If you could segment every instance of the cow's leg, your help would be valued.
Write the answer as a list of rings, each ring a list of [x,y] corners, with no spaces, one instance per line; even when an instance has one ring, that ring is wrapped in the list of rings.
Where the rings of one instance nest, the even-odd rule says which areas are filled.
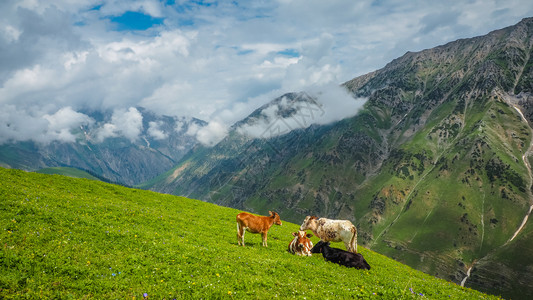
[[[237,235],[238,245],[240,245],[245,246],[244,241],[244,235],[245,231],[242,225],[238,223],[237,224]]]
[[[266,247],[267,247],[267,232],[263,232],[262,234],[263,246]]]
[[[354,245],[354,253],[358,253],[357,244],[357,238],[358,232],[357,234],[357,230],[354,226],[354,234],[353,238],[354,242],[353,241]]]
[[[347,250],[354,253],[357,253],[357,230],[354,226],[351,230],[352,232],[352,236],[350,240],[350,246],[351,250]]]
[[[351,246],[350,242],[344,241],[345,247],[346,247],[346,251],[351,252],[353,252]]]

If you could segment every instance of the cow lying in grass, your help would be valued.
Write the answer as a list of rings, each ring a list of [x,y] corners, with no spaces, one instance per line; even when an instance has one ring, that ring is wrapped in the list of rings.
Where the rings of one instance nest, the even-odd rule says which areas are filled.
[[[321,239],[321,241],[328,242],[328,241],[337,242],[343,241],[346,247],[349,252],[357,253],[357,228],[348,220],[335,220],[324,218],[318,218],[315,216],[307,216],[299,229],[303,231],[308,229],[312,230],[315,235]]]
[[[308,234],[304,231],[297,231],[299,232],[294,232],[291,234],[295,237],[293,239],[288,246],[288,252],[300,256],[312,256],[311,251],[312,246],[313,248],[313,244],[312,242],[309,238],[313,236],[312,234]]]
[[[370,270],[370,265],[366,261],[360,253],[354,253],[339,249],[330,247],[329,242],[319,241],[311,250],[312,253],[321,253],[326,261],[329,261],[343,266],[356,268]]]
[[[237,237],[239,245],[245,246],[244,241],[244,236],[245,230],[251,233],[261,233],[264,247],[267,247],[267,235],[270,228],[273,224],[282,225],[279,215],[275,212],[269,211],[270,216],[257,216],[244,212],[240,213],[236,216],[237,226]]]

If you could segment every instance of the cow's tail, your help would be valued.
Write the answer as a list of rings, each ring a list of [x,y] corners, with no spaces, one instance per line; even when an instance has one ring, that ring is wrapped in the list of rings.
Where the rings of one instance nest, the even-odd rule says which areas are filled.
[[[238,220],[237,223],[237,237],[238,245],[240,245],[240,240],[241,242],[240,235],[240,226]]]
[[[351,252],[357,253],[357,230],[355,226],[352,226],[351,230],[352,234],[351,241],[350,239],[350,244]]]

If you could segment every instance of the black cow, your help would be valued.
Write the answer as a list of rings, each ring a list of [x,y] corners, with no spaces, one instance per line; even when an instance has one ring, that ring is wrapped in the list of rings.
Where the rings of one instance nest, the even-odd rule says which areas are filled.
[[[360,253],[354,253],[339,249],[330,247],[328,242],[320,241],[311,249],[311,253],[321,253],[326,261],[330,261],[347,267],[351,267],[359,269],[365,269],[370,270],[370,266],[363,257]]]

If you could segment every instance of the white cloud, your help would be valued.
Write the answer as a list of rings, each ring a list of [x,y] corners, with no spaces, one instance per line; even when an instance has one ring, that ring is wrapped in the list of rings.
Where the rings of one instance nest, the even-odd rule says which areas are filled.
[[[18,29],[10,25],[5,25],[4,27],[3,25],[2,32],[3,38],[9,43],[11,43],[16,42],[19,38],[22,32]]]
[[[157,140],[162,140],[167,138],[168,136],[169,135],[159,128],[161,126],[162,122],[155,122],[151,121],[150,123],[149,121],[149,127],[147,131],[148,134]]]
[[[178,118],[175,119],[176,123],[175,128],[174,127],[175,132],[180,133],[184,130],[184,126],[186,125],[185,118],[180,119]]]
[[[21,141],[26,141],[32,138],[41,137],[47,131],[43,130],[47,127],[47,122],[45,119],[36,117],[31,115],[27,112],[19,109],[13,105],[4,105],[0,111],[0,142]]]
[[[70,133],[72,129],[80,127],[82,125],[90,125],[94,123],[93,119],[86,115],[75,111],[70,107],[62,108],[52,115],[46,114],[42,117],[49,122],[48,130],[47,131],[49,135],[52,135],[51,139],[60,141],[69,142],[74,142],[76,138],[74,134]]]
[[[142,121],[143,118],[140,112],[134,107],[130,107],[127,111],[122,109],[118,109],[114,111],[110,122],[105,124],[100,128],[96,132],[96,140],[101,142],[107,138],[112,137],[117,137],[122,136],[128,139],[133,142],[137,140],[143,128]]]
[[[128,11],[141,12],[157,18],[164,15],[163,11],[164,9],[162,2],[157,0],[126,0],[128,1],[120,0],[113,0],[109,1],[105,1],[100,9],[102,13],[109,15],[121,15],[123,12]]]
[[[118,130],[116,125],[111,123],[106,123],[96,131],[95,136],[96,134],[96,141],[98,142],[102,142],[107,138],[117,137],[119,133],[119,130]]]
[[[216,144],[222,140],[227,134],[228,127],[224,123],[214,120],[210,122],[205,126],[201,127],[195,124],[192,124],[187,132],[188,135],[195,136],[198,141],[202,144],[206,146],[212,146]]]
[[[363,106],[367,99],[365,98],[355,98],[343,88],[332,83],[315,88],[317,89],[310,89],[309,93],[317,99],[316,101],[321,104],[323,114],[316,118],[315,124],[327,124],[354,116]]]
[[[197,124],[195,123],[193,123],[189,125],[187,130],[186,133],[188,135],[192,136],[196,136],[201,127]],[[181,126],[178,125],[178,129],[177,127],[176,130],[181,130]]]
[[[240,126],[237,130],[242,134],[255,138],[269,138],[285,134],[296,129],[306,128],[314,124],[324,125],[353,116],[362,108],[367,99],[363,98],[355,98],[343,88],[337,85],[331,83],[310,89],[307,95],[311,98],[306,101],[290,100],[286,97],[281,98],[280,104],[270,106],[264,109],[259,116]],[[284,114],[283,111],[292,111],[292,114]]]
[[[52,114],[43,113],[40,111],[34,111],[20,110],[12,105],[6,105],[0,113],[0,143],[34,140],[39,143],[47,144],[53,141],[69,142],[73,142],[77,139],[73,131],[83,125],[88,126],[94,123],[94,120],[84,114],[73,111],[70,107],[63,108]]]

